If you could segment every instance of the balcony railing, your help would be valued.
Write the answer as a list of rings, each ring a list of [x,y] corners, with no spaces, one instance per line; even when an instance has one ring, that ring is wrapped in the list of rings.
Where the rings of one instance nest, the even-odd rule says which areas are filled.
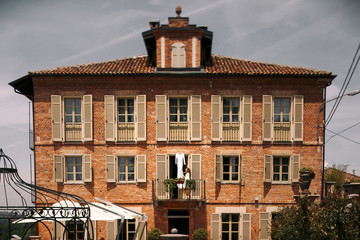
[[[135,129],[135,124],[133,123],[118,123],[118,141],[134,141],[135,139],[134,135]]]
[[[82,141],[82,126],[80,122],[80,124],[70,123],[66,123],[65,126],[65,141]]]
[[[222,140],[225,141],[240,141],[240,124],[235,122],[236,123],[223,123],[223,127]]]
[[[187,122],[183,123],[171,122],[169,124],[169,141],[188,141],[188,124]]]
[[[153,200],[197,200],[201,201],[205,200],[205,180],[194,180],[195,182],[195,190],[190,190],[189,193],[189,197],[187,198],[186,194],[185,189],[176,187],[171,194],[168,190],[167,192],[164,184],[164,180],[162,180],[156,179],[158,180],[153,180],[152,183]]]
[[[290,123],[274,123],[274,141],[290,141]]]

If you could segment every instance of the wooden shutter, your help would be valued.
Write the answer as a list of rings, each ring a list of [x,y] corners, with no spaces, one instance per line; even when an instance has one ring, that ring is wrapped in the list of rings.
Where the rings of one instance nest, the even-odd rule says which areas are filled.
[[[136,98],[136,140],[139,141],[146,141],[146,95],[137,95]]]
[[[96,233],[96,221],[94,221],[88,220],[88,227],[85,239],[90,240],[91,240],[95,239]]]
[[[139,221],[138,227],[139,229],[138,234],[136,239],[141,240],[146,240],[146,223],[145,221],[141,221],[140,223]],[[142,233],[142,237],[141,235]]]
[[[211,240],[220,240],[221,238],[221,214],[216,213],[212,213],[211,216]]]
[[[84,155],[83,158],[83,181],[86,182],[91,182],[92,180],[92,168],[91,159],[91,155]]]
[[[179,58],[179,52],[178,54],[179,49],[177,45],[175,43],[173,46],[172,44],[171,51],[171,66],[174,67],[179,67],[179,60],[178,62]]]
[[[265,165],[264,170],[264,176],[265,174],[264,181],[267,182],[271,182],[272,178],[272,167],[273,157],[270,155],[265,155],[264,160],[265,164],[263,165]]]
[[[249,213],[244,213],[242,214],[241,215],[241,232],[242,240],[251,240],[251,214]]]
[[[269,240],[270,238],[270,215],[272,214],[265,212],[260,212],[259,232],[259,239],[262,240]]]
[[[291,164],[292,173],[291,176],[292,182],[299,182],[299,178],[300,162],[300,155],[294,155],[293,157],[292,155]]]
[[[220,141],[221,139],[221,132],[222,134],[221,128],[222,130],[221,123],[222,112],[221,109],[221,96],[217,95],[212,95],[211,98],[211,121],[212,141]]]
[[[105,140],[108,141],[115,141],[116,136],[115,131],[116,127],[115,104],[114,95],[105,95],[104,99],[105,105]]]
[[[242,124],[241,131],[241,140],[244,141],[251,141],[252,139],[252,96],[248,95],[244,95],[246,96],[243,96],[242,105],[242,118],[241,126]]]
[[[179,46],[178,49],[178,55],[179,53],[178,60],[178,67],[182,67],[182,68],[186,67],[186,49],[185,45],[181,44],[180,48]]]
[[[156,137],[157,141],[167,141],[167,109],[166,105],[167,100],[166,99],[166,95],[157,95],[156,98]]]
[[[201,95],[192,95],[191,98],[191,141],[201,141]]]
[[[146,155],[137,155],[136,158],[136,182],[146,182]]]
[[[63,182],[64,180],[64,157],[61,155],[54,155],[54,178],[55,182]]]
[[[191,157],[191,179],[195,180],[195,191],[193,191],[191,192],[192,196],[191,197],[195,199],[200,199],[201,197],[202,188],[201,181],[201,155],[199,154],[192,154]]]
[[[64,239],[63,237],[64,231],[65,229],[63,225],[64,223],[63,221],[59,222],[58,220],[52,223],[53,227],[53,231],[54,237],[53,239],[60,240]]]
[[[52,140],[55,141],[62,141],[63,139],[63,124],[62,107],[62,103],[61,96],[57,95],[52,95],[51,98],[51,106],[52,126]]]
[[[273,111],[272,96],[268,95],[264,95],[263,98],[263,141],[272,141],[273,139]]]
[[[294,105],[293,110],[294,108],[293,114],[294,112],[293,121],[293,141],[302,141],[303,139],[303,96],[299,95],[295,95],[297,96],[294,96]]]
[[[116,159],[114,155],[107,155],[106,158],[106,180],[111,183],[116,182],[116,163],[115,159]]]
[[[83,110],[82,129],[83,141],[92,141],[93,139],[93,120],[92,101],[92,95],[84,95],[83,98]]]
[[[107,235],[107,239],[111,239],[115,240],[117,235],[117,228],[118,230],[117,220],[113,220],[115,221],[106,221],[107,226],[106,227]]]
[[[222,180],[222,156],[220,155],[216,155],[215,158],[215,182],[221,182]]]
[[[156,186],[157,190],[157,197],[160,199],[165,199],[168,197],[168,193],[166,192],[164,187],[163,180],[167,179],[168,177],[168,162],[167,155],[163,154],[157,154],[156,159],[156,174],[157,182]]]

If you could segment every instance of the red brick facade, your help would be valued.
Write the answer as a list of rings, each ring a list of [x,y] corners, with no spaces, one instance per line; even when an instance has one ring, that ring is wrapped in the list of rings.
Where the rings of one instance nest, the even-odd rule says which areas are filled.
[[[62,75],[36,74],[32,76],[33,90],[36,175],[36,185],[78,195],[89,201],[96,197],[126,207],[139,207],[149,217],[147,231],[156,227],[168,234],[169,230],[168,209],[189,209],[189,230],[190,236],[196,228],[205,228],[211,234],[211,214],[222,211],[226,206],[231,213],[231,206],[251,214],[251,239],[259,239],[259,213],[268,211],[272,207],[294,205],[293,195],[300,195],[299,182],[279,183],[265,183],[264,155],[287,156],[300,155],[300,167],[309,166],[314,168],[316,176],[309,189],[313,193],[321,194],[322,150],[322,142],[317,142],[317,131],[318,111],[323,99],[323,90],[333,77],[329,73],[319,77],[314,70],[314,74],[299,76],[289,74],[283,75],[217,75],[192,73],[180,74],[109,75]],[[205,195],[203,200],[174,200],[154,201],[153,181],[157,178],[156,154],[174,155],[180,151],[188,155],[201,153],[201,179],[205,181]],[[171,142],[156,141],[156,95],[177,96],[201,95],[201,141]],[[146,141],[120,143],[105,141],[105,95],[123,96],[136,95],[146,95]],[[92,95],[93,141],[83,142],[53,142],[52,137],[51,95],[68,96]],[[251,141],[221,142],[212,140],[211,132],[212,126],[211,95],[232,96],[252,95],[252,114]],[[292,96],[299,95],[303,97],[303,141],[271,142],[263,141],[263,95],[280,96]],[[146,155],[146,183],[107,183],[105,159],[108,154],[118,156],[123,154]],[[54,181],[54,155],[67,155],[91,155],[92,173],[92,181],[80,184],[68,184]],[[188,22],[181,17],[181,23],[172,18],[169,25],[170,33],[164,29],[154,32],[157,49],[161,48],[161,34],[165,33],[165,49],[169,49],[173,42],[180,41],[186,45],[186,68],[193,68],[192,45],[192,37],[196,36],[196,67],[200,67],[201,41],[202,35],[195,30],[177,31],[173,27],[188,27]],[[215,181],[215,155],[241,155],[241,183],[220,183]],[[105,222],[97,222],[97,239],[106,238]],[[165,57],[165,68],[171,67],[171,53],[167,50]],[[158,68],[161,62],[161,51],[156,51],[156,64]]]

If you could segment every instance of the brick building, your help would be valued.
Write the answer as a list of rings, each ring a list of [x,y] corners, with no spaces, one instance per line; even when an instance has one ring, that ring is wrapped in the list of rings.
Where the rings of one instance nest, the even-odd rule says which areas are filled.
[[[311,193],[321,194],[322,150],[322,141],[317,141],[318,110],[325,97],[325,90],[335,76],[326,71],[272,64],[226,57],[212,54],[212,43],[213,33],[204,27],[189,24],[189,19],[181,16],[178,10],[178,17],[169,17],[168,25],[161,25],[159,21],[150,21],[150,29],[142,33],[147,51],[147,55],[109,61],[30,72],[25,76],[10,83],[17,91],[33,101],[36,185],[79,195],[90,202],[95,197],[144,213],[149,217],[147,231],[156,227],[167,233],[174,227],[181,233],[192,234],[196,228],[206,228],[211,235],[211,239],[268,239],[267,228],[272,213],[280,206],[294,205],[294,195],[299,195],[298,171],[300,167],[309,166],[315,168],[316,176],[310,188]],[[177,178],[178,159],[176,153],[183,153],[185,158],[183,172],[187,166],[191,171],[191,177],[195,190],[186,191],[180,187],[167,191],[164,182],[168,183],[170,178]],[[115,230],[107,222],[96,222],[96,237],[109,239]],[[131,237],[133,222],[128,221],[122,237]]]

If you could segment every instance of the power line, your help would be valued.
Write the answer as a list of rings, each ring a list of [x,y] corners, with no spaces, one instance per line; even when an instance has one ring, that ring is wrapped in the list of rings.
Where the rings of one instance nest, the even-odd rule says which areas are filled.
[[[330,141],[333,137],[337,136],[342,133],[360,124],[360,122],[357,123],[343,130],[338,133],[331,136],[325,143],[325,144]]]
[[[358,55],[360,48],[360,42],[359,45],[354,56],[351,64],[348,71],[341,89],[333,107],[331,110],[327,120],[326,121],[324,125],[326,127],[329,123],[334,115],[341,101],[350,82],[360,59],[360,55]],[[355,66],[354,64],[355,62]]]
[[[336,135],[337,136],[338,136],[345,139],[349,141],[360,145],[360,142],[355,141],[349,138],[343,136],[330,130],[326,128],[325,130],[326,130]]]

